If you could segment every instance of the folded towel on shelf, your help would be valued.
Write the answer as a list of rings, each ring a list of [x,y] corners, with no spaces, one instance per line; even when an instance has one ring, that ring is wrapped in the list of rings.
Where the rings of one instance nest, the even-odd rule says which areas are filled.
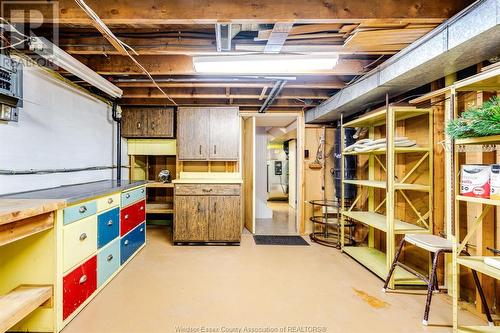
[[[350,151],[359,152],[368,152],[387,147],[386,146],[386,139],[384,138],[382,139],[373,140],[369,139],[364,139],[360,140],[349,146],[344,149],[344,152],[352,152]],[[394,140],[394,147],[411,147],[416,146],[416,141],[410,140],[406,137],[396,137]]]

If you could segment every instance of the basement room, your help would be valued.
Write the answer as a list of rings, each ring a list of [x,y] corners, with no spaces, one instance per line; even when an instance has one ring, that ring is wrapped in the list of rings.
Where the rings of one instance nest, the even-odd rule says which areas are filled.
[[[73,333],[288,333],[500,333],[500,0],[380,0],[376,2],[328,0],[192,0],[0,0],[0,332]]]

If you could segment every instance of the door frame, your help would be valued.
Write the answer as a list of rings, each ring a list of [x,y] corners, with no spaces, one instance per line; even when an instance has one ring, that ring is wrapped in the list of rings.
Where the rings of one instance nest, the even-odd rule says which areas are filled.
[[[305,231],[305,224],[303,220],[304,216],[304,191],[305,187],[304,180],[304,155],[303,157],[305,134],[305,123],[304,114],[301,110],[300,112],[275,112],[267,113],[245,112],[239,112],[243,122],[250,118],[253,118],[253,140],[251,148],[252,150],[252,164],[251,168],[252,172],[251,187],[246,188],[244,201],[251,200],[251,207],[245,203],[245,210],[251,209],[251,213],[246,211],[244,212],[244,226],[251,226],[252,230],[248,230],[254,234],[255,228],[255,154],[255,121],[257,117],[274,117],[287,116],[296,118],[296,138],[297,142],[296,147],[297,150],[296,159],[296,208],[297,212],[296,217],[296,227],[300,235],[304,235]],[[242,151],[248,148],[248,144],[244,141],[245,135],[242,130]],[[243,170],[251,166],[245,165],[246,161],[242,159],[241,164]],[[251,221],[246,220],[251,218]]]

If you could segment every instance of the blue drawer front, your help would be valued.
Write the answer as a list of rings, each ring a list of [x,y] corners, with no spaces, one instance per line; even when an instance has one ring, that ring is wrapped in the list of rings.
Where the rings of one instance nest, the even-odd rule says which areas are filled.
[[[109,279],[111,275],[117,271],[120,266],[120,243],[119,239],[116,239],[98,253],[97,258],[97,286],[99,287]]]
[[[121,239],[120,253],[121,259],[121,264],[124,264],[137,250],[141,245],[145,243],[145,223],[142,223],[135,228],[126,235]]]
[[[145,187],[141,187],[127,192],[122,193],[121,198],[121,206],[124,207],[141,200],[145,199],[146,195],[146,192]]]
[[[63,214],[63,221],[64,225],[66,225],[86,217],[96,214],[97,210],[97,205],[96,201],[89,201],[91,202],[86,202],[69,207],[64,209]]]
[[[120,211],[118,207],[98,215],[98,232],[97,243],[99,249],[104,246],[114,239],[119,236],[119,227]]]

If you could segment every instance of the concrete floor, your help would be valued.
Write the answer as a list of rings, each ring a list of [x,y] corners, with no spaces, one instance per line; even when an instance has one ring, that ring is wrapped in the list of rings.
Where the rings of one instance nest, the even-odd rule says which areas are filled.
[[[448,325],[451,321],[451,300],[445,295],[436,295],[433,300],[429,328],[421,325],[425,296],[419,291],[405,294],[381,293],[383,282],[337,250],[314,244],[310,246],[256,246],[250,233],[244,233],[241,246],[172,246],[170,237],[165,228],[148,227],[147,246],[136,257],[65,329],[63,333],[111,333],[182,332],[179,328],[190,329],[194,332],[202,332],[202,328],[219,328],[221,332],[231,332],[222,328],[262,328],[271,328],[267,332],[279,332],[279,328],[287,327],[285,332],[299,332],[298,327],[313,326],[321,328],[317,332],[341,333],[376,332],[392,333],[437,332],[452,332]],[[480,320],[465,311],[461,316],[464,324],[483,324]]]
[[[287,201],[268,201],[267,206],[272,212],[272,218],[267,219],[257,218],[255,220],[255,234],[260,235],[297,235],[298,233],[296,222],[296,210],[291,207]]]

